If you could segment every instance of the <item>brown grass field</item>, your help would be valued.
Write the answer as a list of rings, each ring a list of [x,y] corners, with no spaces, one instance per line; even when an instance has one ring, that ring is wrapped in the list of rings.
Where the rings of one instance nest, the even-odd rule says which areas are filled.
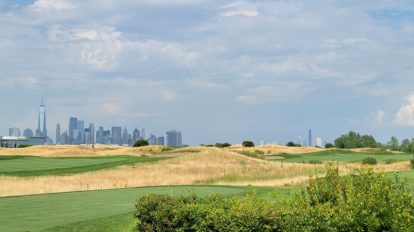
[[[295,185],[306,182],[310,175],[320,175],[326,165],[319,165],[296,163],[287,163],[262,160],[248,157],[226,149],[208,148],[195,148],[178,149],[172,152],[187,153],[173,159],[165,160],[154,163],[144,163],[131,166],[124,166],[112,169],[62,176],[16,177],[0,176],[0,196],[8,196],[90,190],[136,187],[143,186],[201,184],[230,185],[275,186]],[[72,146],[46,147],[41,146],[25,151],[31,154],[46,156],[82,156],[89,153],[82,153],[84,148],[77,148]],[[137,149],[133,148],[121,148],[114,150],[106,150],[104,146],[100,152],[104,153],[109,151],[111,155],[120,154],[145,154],[159,151],[160,147],[150,147]],[[387,165],[383,164],[372,166],[375,170],[391,171],[408,169],[410,162],[401,162]],[[360,164],[339,164],[339,168],[342,174],[350,173],[356,169],[367,167]],[[70,151],[78,149],[74,155],[70,155]],[[10,151],[22,151],[19,149],[10,149]]]

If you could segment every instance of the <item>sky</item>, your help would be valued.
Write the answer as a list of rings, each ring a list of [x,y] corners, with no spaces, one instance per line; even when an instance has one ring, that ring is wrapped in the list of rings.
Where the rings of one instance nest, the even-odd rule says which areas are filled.
[[[23,1],[0,0],[0,85],[1,109],[0,134],[6,135],[10,127],[37,129],[38,105],[44,96],[49,134],[54,140],[56,123],[60,123],[63,130],[67,129],[70,116],[76,116],[98,127],[123,126],[131,131],[136,127],[146,129],[146,133],[161,136],[169,129],[182,130],[184,143],[192,145],[220,142],[240,143],[244,140],[275,142],[297,141],[299,135],[306,141],[308,130],[312,129],[314,138],[319,137],[328,142],[351,130],[364,134],[373,134],[380,142],[387,142],[392,135],[401,138],[414,138],[414,2],[410,0],[273,0],[216,1],[198,0],[49,0]]]

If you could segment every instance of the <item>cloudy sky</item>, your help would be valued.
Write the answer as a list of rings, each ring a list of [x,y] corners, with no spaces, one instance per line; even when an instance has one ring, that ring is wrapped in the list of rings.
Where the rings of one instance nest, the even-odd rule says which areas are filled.
[[[350,130],[372,134],[381,141],[387,141],[392,134],[400,138],[414,136],[414,3],[410,0],[294,0],[209,1],[205,0],[25,0],[16,1],[0,0],[0,96],[2,100],[0,134],[8,134],[8,127],[33,128],[37,127],[37,109],[43,95],[47,106],[48,130],[54,140],[55,124],[60,122],[65,130],[70,116],[76,116],[100,126],[109,127],[113,125],[146,128],[147,134],[163,135],[169,129],[182,129],[184,142],[188,144],[223,142],[237,143],[245,139],[284,142],[306,136],[308,128],[312,128],[314,135],[329,141]]]

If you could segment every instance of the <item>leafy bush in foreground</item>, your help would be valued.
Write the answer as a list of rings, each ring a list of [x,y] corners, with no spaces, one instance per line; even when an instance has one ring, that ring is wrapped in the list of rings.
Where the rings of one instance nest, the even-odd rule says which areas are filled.
[[[411,188],[406,185],[398,176],[394,179],[387,179],[383,173],[378,174],[371,171],[362,171],[358,174],[347,177],[339,177],[337,168],[329,168],[325,178],[311,179],[309,186],[300,193],[286,199],[276,194],[273,199],[267,200],[253,194],[242,197],[227,198],[214,194],[202,199],[194,195],[177,197],[162,195],[150,195],[140,198],[136,205],[137,231],[144,231],[414,231],[414,202]]]

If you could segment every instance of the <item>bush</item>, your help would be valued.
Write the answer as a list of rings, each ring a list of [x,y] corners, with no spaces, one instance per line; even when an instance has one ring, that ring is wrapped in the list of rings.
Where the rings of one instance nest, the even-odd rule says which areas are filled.
[[[414,170],[414,159],[412,159],[410,160],[411,168],[413,168]]]
[[[165,146],[161,148],[161,152],[165,152],[172,151],[176,149],[177,149],[177,148],[169,146]]]
[[[134,144],[133,147],[135,147],[148,146],[149,144],[147,140],[139,139],[141,140],[137,140]]]
[[[327,143],[326,145],[325,143],[325,148],[329,149],[330,148],[334,148],[334,145],[331,143]]]
[[[17,146],[19,147],[17,148],[23,148],[30,147],[33,145],[27,144],[21,144]]]
[[[322,161],[318,160],[309,160],[308,163],[311,164],[322,164]]]
[[[256,145],[251,141],[243,141],[242,145],[245,147],[253,147]]]
[[[302,147],[302,145],[301,144],[297,144],[291,141],[287,143],[286,146],[291,147]]]
[[[232,144],[225,142],[227,143],[217,143],[216,142],[215,147],[221,148],[230,147],[231,145]]]
[[[337,168],[331,167],[327,170],[326,177],[311,179],[308,186],[300,193],[288,197],[275,194],[271,199],[257,197],[254,193],[243,197],[225,198],[216,194],[203,198],[193,195],[182,197],[177,197],[161,195],[151,195],[140,198],[137,202],[135,215],[138,220],[137,231],[414,231],[414,199],[412,193],[413,189],[397,176],[393,179],[387,178],[384,173],[375,173],[371,171],[361,171],[357,174],[346,177],[340,177]]]
[[[364,164],[374,165],[378,163],[377,161],[378,160],[372,157],[367,157],[363,159],[362,162]]]

